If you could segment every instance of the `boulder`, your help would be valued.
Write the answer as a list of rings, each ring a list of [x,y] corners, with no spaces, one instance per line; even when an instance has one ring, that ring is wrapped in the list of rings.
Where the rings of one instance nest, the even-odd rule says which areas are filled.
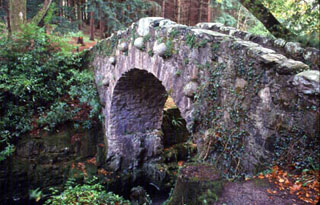
[[[198,83],[194,81],[190,81],[188,84],[187,83],[183,89],[183,92],[186,96],[191,98],[194,97],[195,94],[199,85],[198,84]]]
[[[144,39],[141,37],[137,37],[139,38],[135,39],[134,44],[135,47],[139,49],[143,49],[144,47]]]
[[[297,86],[298,90],[303,93],[309,95],[314,95],[312,94],[319,95],[320,93],[320,71],[316,70],[308,70],[303,72],[302,72],[295,75],[293,81],[293,85]]]

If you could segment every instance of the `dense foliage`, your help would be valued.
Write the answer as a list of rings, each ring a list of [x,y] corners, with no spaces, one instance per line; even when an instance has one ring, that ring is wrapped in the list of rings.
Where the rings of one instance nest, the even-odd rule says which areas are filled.
[[[319,2],[315,0],[306,1],[302,0],[279,0],[275,1],[271,0],[261,0],[256,3],[262,3],[276,18],[281,24],[295,35],[287,39],[293,41],[298,41],[307,45],[317,47],[319,46],[319,36],[320,22],[319,17],[320,13],[319,6]],[[211,5],[214,12],[214,21],[225,24],[226,25],[235,27],[241,30],[248,31],[255,34],[273,36],[265,27],[262,23],[245,8],[240,4],[240,0],[211,0]],[[247,5],[255,6],[251,3]],[[286,34],[289,37],[289,33]]]
[[[102,185],[96,182],[98,180],[95,178],[92,179],[88,180],[87,179],[85,184],[81,185],[76,183],[74,179],[70,179],[66,182],[65,187],[63,193],[57,194],[60,192],[52,188],[53,194],[44,204],[57,205],[81,204],[99,205],[97,204],[116,204],[121,205],[130,204],[130,202],[119,196],[111,192],[107,193]]]
[[[37,27],[29,23],[22,31],[8,39],[4,36],[0,36],[0,123],[1,149],[0,160],[2,160],[15,148],[10,144],[16,139],[31,131],[41,128],[49,131],[61,123],[67,121],[73,121],[76,127],[90,128],[97,121],[100,109],[96,91],[91,72],[87,70],[81,70],[81,55],[71,53],[71,48],[54,36],[47,35],[42,28]]]
[[[303,1],[305,0],[279,0],[275,1],[269,0],[264,0],[263,2],[271,11],[280,22],[287,27],[293,32],[300,38],[306,38],[314,45],[319,42],[319,36],[320,22],[319,18],[320,12],[319,7],[320,9],[319,1],[315,0]]]

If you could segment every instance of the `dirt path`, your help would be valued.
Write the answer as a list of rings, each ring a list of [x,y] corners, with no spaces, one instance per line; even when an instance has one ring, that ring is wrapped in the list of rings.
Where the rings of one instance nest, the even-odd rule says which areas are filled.
[[[218,205],[261,205],[303,205],[308,203],[302,201],[297,197],[295,195],[291,195],[288,191],[282,191],[278,190],[275,186],[264,179],[256,179],[252,180],[243,182],[230,182],[225,184],[223,194],[215,204]],[[274,189],[276,191],[270,191]]]

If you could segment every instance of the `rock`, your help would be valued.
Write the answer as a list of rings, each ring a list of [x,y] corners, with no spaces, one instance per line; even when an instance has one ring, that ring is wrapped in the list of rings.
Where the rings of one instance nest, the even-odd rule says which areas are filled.
[[[280,54],[268,53],[269,54],[264,54],[260,56],[260,57],[265,64],[272,64],[276,63],[279,64],[285,60],[286,58],[286,57]]]
[[[115,65],[116,64],[116,60],[115,57],[110,57],[108,61],[109,61],[110,64]]]
[[[306,70],[310,67],[309,66],[299,61],[296,61],[291,59],[287,59],[282,62],[282,63],[277,66],[276,67],[277,72],[281,74],[294,74],[300,71]]]
[[[251,33],[247,33],[244,38],[244,40],[249,41],[250,39],[253,35]]]
[[[139,49],[143,49],[144,47],[144,39],[141,37],[137,37],[139,38],[135,39],[134,44],[134,46],[138,48]]]
[[[165,18],[159,17],[145,17],[147,18],[143,18],[139,20],[138,25],[137,33],[141,36],[147,36],[150,32],[150,26],[154,27],[157,23],[158,25],[160,21],[164,19]]]
[[[227,37],[228,35],[221,33],[209,30],[201,29],[192,29],[192,30],[196,35],[207,34],[211,36],[218,37]]]
[[[241,89],[246,88],[244,87],[248,84],[247,81],[241,78],[237,78],[236,80],[235,87],[237,89]]]
[[[126,42],[122,42],[119,46],[119,50],[123,52],[127,51],[128,49],[128,44]]]
[[[320,51],[318,49],[312,48],[306,48],[303,53],[303,57],[305,61],[310,63],[313,70],[314,69],[319,69],[320,55]]]
[[[289,54],[293,55],[297,55],[302,54],[303,50],[303,48],[302,48],[300,43],[294,42],[287,42],[284,47],[286,52]]]
[[[274,54],[275,52],[274,50],[262,47],[263,46],[253,46],[255,47],[250,47],[247,52],[247,54],[251,57],[257,57],[261,55],[268,54]]]
[[[159,23],[159,27],[169,28],[177,24],[177,23],[168,19],[163,19],[165,20],[161,20]]]
[[[271,88],[267,87],[265,88],[261,90],[260,90],[258,94],[260,98],[262,101],[262,103],[267,105],[271,103],[271,96],[270,89]]]
[[[110,79],[106,78],[102,81],[103,86],[104,86],[108,87],[109,85],[109,80]]]
[[[160,43],[159,45],[156,41],[153,48],[153,52],[156,54],[157,54],[162,57],[164,56],[167,50],[167,47],[165,43]]]
[[[130,200],[132,204],[140,205],[141,204],[147,205],[151,204],[150,201],[151,201],[147,193],[143,187],[139,186],[137,187],[133,187],[130,192]]]
[[[112,170],[117,171],[120,169],[121,165],[122,157],[118,155],[115,154],[115,156],[114,154],[110,160],[109,166]]]
[[[297,86],[298,90],[303,93],[309,95],[313,95],[311,94],[318,95],[320,94],[320,71],[316,70],[309,70],[307,71],[301,72],[294,76],[293,83],[293,85]]]
[[[190,81],[183,89],[183,93],[188,97],[193,98],[197,90],[198,86],[199,86],[197,82],[193,81]]]
[[[179,204],[183,201],[183,204],[203,204],[203,200],[207,200],[208,204],[212,204],[218,199],[221,194],[223,190],[223,180],[218,172],[213,166],[200,164],[195,164],[191,165],[187,165],[183,167],[179,170],[179,173],[177,181],[172,194],[170,198],[166,204],[170,205],[174,205]]]
[[[284,39],[279,38],[274,41],[274,46],[279,47],[281,48],[285,46],[286,42]]]

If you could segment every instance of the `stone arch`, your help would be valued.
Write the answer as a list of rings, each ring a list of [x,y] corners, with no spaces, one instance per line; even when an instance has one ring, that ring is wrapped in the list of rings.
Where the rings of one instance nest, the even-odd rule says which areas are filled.
[[[132,48],[131,52],[122,62],[114,66],[116,68],[112,69],[113,65],[107,63],[107,67],[111,68],[113,72],[107,73],[108,85],[108,90],[104,95],[106,109],[104,111],[106,117],[105,122],[108,150],[107,156],[113,158],[111,161],[122,161],[116,165],[114,169],[139,166],[136,159],[142,159],[139,161],[146,161],[155,158],[162,152],[164,145],[164,137],[162,131],[162,118],[164,105],[170,93],[184,121],[190,113],[190,108],[187,103],[191,101],[183,93],[183,88],[186,83],[183,79],[171,75],[172,67],[179,70],[179,66],[176,68],[170,63],[164,62],[159,58],[157,63],[147,62],[153,59],[144,53]],[[133,62],[129,60],[135,58],[130,55],[134,56],[138,59]]]
[[[123,135],[139,132],[145,132],[149,130],[153,130],[160,129],[163,106],[167,98],[167,93],[164,87],[158,79],[152,74],[144,70],[133,69],[123,74],[118,81],[115,87],[111,104],[110,125],[114,127],[110,134]]]

